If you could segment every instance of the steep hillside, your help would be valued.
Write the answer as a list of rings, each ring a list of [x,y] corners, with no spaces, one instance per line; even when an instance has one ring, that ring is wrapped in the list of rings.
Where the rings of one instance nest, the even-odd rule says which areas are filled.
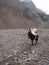
[[[0,24],[1,22],[0,28],[25,28],[29,26],[34,26],[38,27],[38,22],[39,24],[41,20],[37,13],[33,11],[26,7],[22,8],[24,7],[19,8],[21,7],[14,7],[16,6],[12,7],[14,6],[9,6],[5,5],[2,9],[1,7],[0,14]],[[37,22],[37,23],[36,24],[36,22]]]
[[[15,0],[4,0],[0,1],[0,29],[8,28],[6,29],[13,28],[11,29],[18,28],[27,28],[31,26],[33,27],[42,27],[44,25],[44,24],[41,14],[40,15],[37,11],[37,8],[35,6],[32,2],[31,0],[27,1],[23,0],[25,1]],[[41,26],[41,25],[42,25],[42,26]]]

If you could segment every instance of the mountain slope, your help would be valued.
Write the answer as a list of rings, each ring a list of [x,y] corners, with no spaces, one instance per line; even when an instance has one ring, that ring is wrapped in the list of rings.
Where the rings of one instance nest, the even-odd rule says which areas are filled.
[[[5,28],[27,28],[31,26],[34,27],[39,27],[45,23],[43,21],[37,12],[35,5],[33,4],[31,0],[29,2],[17,0],[2,0],[0,3],[0,29]]]

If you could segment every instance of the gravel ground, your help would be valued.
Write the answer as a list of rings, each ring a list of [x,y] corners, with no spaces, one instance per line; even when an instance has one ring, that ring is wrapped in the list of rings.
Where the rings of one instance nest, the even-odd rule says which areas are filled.
[[[30,38],[29,40],[27,36],[28,30],[26,29],[9,29],[7,30],[0,30],[0,65],[49,65],[49,30],[45,29],[39,29],[39,39],[38,44],[35,44],[32,46]]]

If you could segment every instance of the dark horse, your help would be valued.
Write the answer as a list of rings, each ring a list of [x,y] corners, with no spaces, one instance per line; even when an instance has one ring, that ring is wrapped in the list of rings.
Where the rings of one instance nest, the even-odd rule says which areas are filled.
[[[32,29],[33,28],[29,28],[28,34],[28,38],[31,39],[32,44],[33,46],[33,41],[35,40],[37,44],[38,40],[38,33],[36,28]]]

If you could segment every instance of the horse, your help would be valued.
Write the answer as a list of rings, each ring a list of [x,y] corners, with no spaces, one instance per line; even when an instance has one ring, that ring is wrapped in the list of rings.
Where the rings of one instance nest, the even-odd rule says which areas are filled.
[[[34,39],[35,40],[37,44],[38,40],[38,30],[35,28],[29,28],[28,34],[28,38],[31,39],[32,46],[33,44]]]

